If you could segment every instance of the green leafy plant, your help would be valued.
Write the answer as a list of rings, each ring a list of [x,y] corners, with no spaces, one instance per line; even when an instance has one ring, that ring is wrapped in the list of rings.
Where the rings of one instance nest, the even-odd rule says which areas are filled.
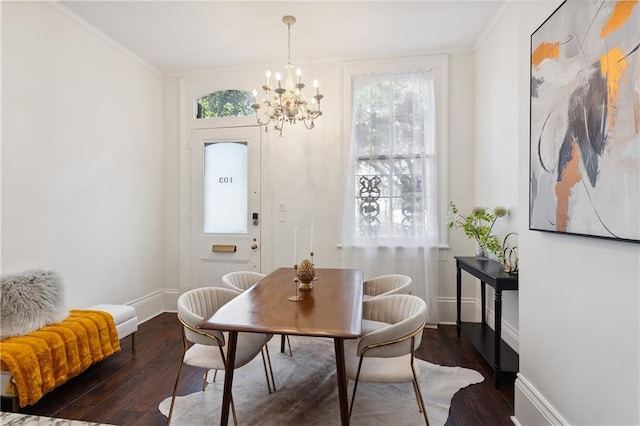
[[[448,229],[461,228],[467,237],[476,241],[482,250],[487,250],[495,255],[501,263],[503,260],[503,255],[502,246],[498,236],[492,234],[493,226],[498,218],[503,217],[507,214],[507,209],[501,206],[497,206],[491,211],[483,207],[475,207],[469,215],[465,216],[459,213],[457,206],[452,202],[450,202],[448,216]]]

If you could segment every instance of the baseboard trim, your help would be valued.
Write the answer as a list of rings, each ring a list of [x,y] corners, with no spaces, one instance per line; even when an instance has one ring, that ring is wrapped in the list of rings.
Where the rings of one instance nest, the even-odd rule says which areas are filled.
[[[142,297],[129,302],[126,304],[136,308],[139,324],[149,320],[166,311],[176,310],[177,299],[180,293],[178,289],[161,289]]]
[[[440,312],[440,324],[447,325],[456,325],[456,314],[457,310],[455,297],[442,297],[438,299]],[[461,302],[462,316],[463,321],[467,320],[480,322],[482,309],[480,301],[475,298],[462,298]],[[519,332],[510,324],[502,319],[502,339],[517,352],[519,352]],[[488,307],[486,320],[492,329],[495,322],[495,315],[493,310]]]
[[[514,398],[515,412],[512,421],[517,425],[567,425],[568,423],[557,411],[540,393],[522,374],[518,373],[515,383],[514,392]]]
[[[178,289],[161,289],[142,297],[129,302],[126,304],[136,308],[140,324],[164,312],[176,312],[177,300],[182,292]],[[445,325],[456,325],[456,297],[442,297],[438,299],[441,319],[439,323]],[[479,321],[481,314],[481,304],[476,298],[462,298],[461,302],[462,316],[463,320],[470,319],[470,320]],[[502,323],[502,336],[503,340],[518,352],[519,342],[519,334],[517,330],[503,320]],[[488,309],[487,314],[487,322],[493,327],[495,319],[493,310]]]

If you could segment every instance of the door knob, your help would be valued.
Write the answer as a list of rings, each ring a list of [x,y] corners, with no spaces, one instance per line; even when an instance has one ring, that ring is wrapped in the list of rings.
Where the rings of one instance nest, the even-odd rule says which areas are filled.
[[[255,243],[254,242],[251,246],[252,251],[253,250],[256,250],[258,247],[259,246]]]

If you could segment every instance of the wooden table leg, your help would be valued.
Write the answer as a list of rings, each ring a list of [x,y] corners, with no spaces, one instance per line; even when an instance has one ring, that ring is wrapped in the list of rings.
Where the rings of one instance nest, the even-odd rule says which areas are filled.
[[[222,404],[220,425],[228,425],[231,397],[234,368],[238,333],[237,331],[229,331],[227,345],[228,345],[225,369],[225,378],[224,383]]]
[[[338,390],[340,407],[341,423],[343,425],[349,425],[348,400],[347,391],[347,382],[344,352],[344,341],[340,338],[334,338],[337,374]]]

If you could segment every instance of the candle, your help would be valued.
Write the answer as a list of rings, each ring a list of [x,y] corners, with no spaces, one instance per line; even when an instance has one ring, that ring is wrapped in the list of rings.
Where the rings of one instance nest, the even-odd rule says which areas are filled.
[[[276,74],[276,79],[278,83],[278,87],[281,88],[281,75],[278,71]]]
[[[301,69],[299,68],[296,69],[297,80],[298,84],[300,83],[301,79]]]
[[[317,96],[319,93],[319,84],[318,80],[314,79],[313,81],[313,85],[316,90]]]
[[[295,227],[294,230],[294,240],[293,259],[293,263],[294,265],[298,264],[296,262],[297,242],[297,227]]]
[[[311,225],[310,236],[310,253],[313,253],[313,235],[314,229],[314,225],[313,221]]]
[[[271,76],[271,72],[269,69],[266,73],[266,86],[269,86]]]
[[[253,89],[252,92],[254,100],[254,103],[257,103],[257,90],[255,89]]]

